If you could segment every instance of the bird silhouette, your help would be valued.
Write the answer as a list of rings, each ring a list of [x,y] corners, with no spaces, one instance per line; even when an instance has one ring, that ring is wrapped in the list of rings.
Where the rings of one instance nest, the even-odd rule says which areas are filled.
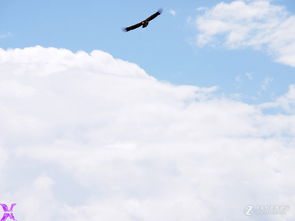
[[[131,30],[133,30],[140,27],[144,28],[148,26],[149,22],[158,16],[162,13],[162,9],[159,9],[158,11],[150,16],[144,20],[136,24],[129,26],[125,28],[123,28],[123,31],[127,32]]]

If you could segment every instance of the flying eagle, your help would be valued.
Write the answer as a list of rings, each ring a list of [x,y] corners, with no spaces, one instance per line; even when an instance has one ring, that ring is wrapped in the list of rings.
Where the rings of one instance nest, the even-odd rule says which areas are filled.
[[[144,28],[148,26],[149,22],[158,16],[162,13],[162,9],[159,9],[158,11],[150,16],[144,20],[134,25],[128,26],[130,27],[123,28],[123,31],[127,32],[131,30],[133,30],[142,26],[142,28]]]

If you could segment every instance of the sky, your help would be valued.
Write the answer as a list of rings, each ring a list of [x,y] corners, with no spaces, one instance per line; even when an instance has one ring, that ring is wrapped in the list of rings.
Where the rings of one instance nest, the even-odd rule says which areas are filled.
[[[208,86],[218,86],[221,93],[230,94],[240,94],[242,100],[253,103],[268,100],[286,92],[288,85],[295,80],[293,68],[274,61],[274,55],[266,49],[256,50],[252,47],[240,47],[239,50],[225,48],[222,44],[217,47],[212,43],[200,46],[196,40],[199,33],[196,20],[205,13],[199,8],[212,8],[220,2],[215,0],[207,1],[203,0],[182,2],[176,1],[149,1],[138,4],[137,1],[128,0],[121,3],[116,1],[101,1],[87,0],[41,1],[33,0],[23,1],[11,0],[1,0],[0,17],[1,21],[0,30],[1,37],[0,44],[2,48],[21,48],[39,45],[46,47],[66,48],[75,51],[83,50],[89,52],[96,50],[102,50],[110,53],[115,57],[136,63],[157,79],[177,84],[184,84]],[[141,20],[157,10],[159,7],[164,9],[163,15],[152,22],[149,28],[127,33],[122,32],[121,28]],[[278,7],[284,7],[283,11],[291,16],[295,13],[295,6],[292,0],[275,0],[270,3]],[[246,76],[249,72],[254,80],[250,82]],[[279,14],[277,20],[282,19]],[[232,1],[223,1],[227,4]],[[266,17],[264,22],[269,22]],[[269,82],[265,88],[265,82]]]
[[[295,166],[295,4],[293,0],[241,0],[149,1],[141,2],[128,0],[123,2],[86,0],[41,1],[0,0],[0,203],[16,203],[14,214],[17,220],[27,221],[72,220],[138,221],[153,220],[218,221],[292,221],[295,216],[294,170]],[[137,22],[160,9],[164,12],[148,25],[150,26],[125,33],[122,28]],[[267,214],[263,210],[266,206],[269,210]]]

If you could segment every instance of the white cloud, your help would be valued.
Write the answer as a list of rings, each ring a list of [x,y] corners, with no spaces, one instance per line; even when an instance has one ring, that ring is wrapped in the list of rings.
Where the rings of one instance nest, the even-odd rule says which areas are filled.
[[[267,89],[273,80],[273,78],[267,77],[262,81],[261,86],[261,90],[263,91],[267,90]]]
[[[197,37],[197,41],[200,46],[208,44],[221,44],[231,49],[250,47],[256,49],[265,50],[274,57],[276,61],[285,64],[295,67],[295,15],[289,13],[284,7],[272,4],[272,2],[268,0],[237,0],[230,3],[220,3],[210,9],[205,10],[203,14],[197,17],[196,23],[199,33]]]
[[[176,11],[174,9],[170,9],[169,12],[172,16],[176,16]]]
[[[293,190],[295,184],[294,171],[295,118],[293,114],[268,115],[263,113],[263,107],[257,106],[235,101],[229,98],[216,96],[212,93],[218,88],[203,88],[192,86],[177,86],[161,82],[150,76],[137,65],[117,59],[102,51],[95,51],[89,54],[83,52],[73,53],[64,49],[35,47],[23,49],[0,50],[0,86],[8,82],[18,93],[8,87],[2,86],[0,100],[0,138],[6,161],[2,184],[6,188],[0,188],[1,200],[16,202],[15,214],[17,219],[25,221],[46,220],[127,220],[193,220],[214,221],[226,216],[227,220],[248,220],[243,211],[248,204],[273,204],[294,205],[295,201]],[[292,208],[285,216],[266,217],[273,221],[285,220],[295,216]],[[261,220],[261,216],[253,216],[252,220]]]
[[[295,85],[290,85],[289,88],[288,92],[282,96],[278,97],[275,101],[262,104],[261,103],[261,107],[264,109],[273,108],[279,108],[289,113],[295,113]]]
[[[249,81],[253,80],[253,73],[246,72],[245,74],[240,74],[235,76],[234,78],[235,82],[235,86],[236,88],[240,88],[244,82],[245,80]],[[265,85],[267,88],[268,84],[266,86],[266,83],[271,83],[269,82],[265,82]]]
[[[196,8],[196,11],[203,11],[207,9],[206,7],[200,7]]]
[[[1,145],[0,148],[0,178],[1,180],[5,180],[4,171],[5,173],[5,164],[6,164],[9,157],[8,152],[9,151],[5,150]],[[0,189],[6,188],[5,187],[5,183],[3,182],[1,183],[0,184]]]

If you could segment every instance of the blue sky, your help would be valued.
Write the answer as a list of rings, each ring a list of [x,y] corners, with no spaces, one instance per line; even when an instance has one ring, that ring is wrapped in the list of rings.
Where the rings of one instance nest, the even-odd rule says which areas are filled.
[[[200,13],[196,8],[203,7],[211,8],[221,2],[216,0],[212,1],[199,0],[182,2],[178,1],[146,1],[140,2],[128,0],[123,2],[113,1],[78,0],[48,1],[30,0],[26,1],[14,0],[2,0],[0,10],[0,34],[9,36],[0,39],[0,46],[5,49],[10,48],[21,48],[38,45],[49,47],[65,48],[75,51],[83,50],[89,52],[96,49],[106,51],[115,57],[135,63],[141,66],[150,74],[158,79],[176,84],[185,84],[201,86],[219,86],[219,93],[232,94],[240,94],[241,99],[251,103],[265,101],[285,93],[288,89],[288,85],[295,82],[294,68],[289,66],[274,62],[272,58],[262,51],[256,51],[251,48],[246,48],[235,50],[229,50],[223,47],[213,47],[209,45],[198,47],[195,40],[198,33],[194,21]],[[122,32],[120,28],[134,23],[144,18],[159,8],[163,8],[165,12],[146,29],[142,29],[127,33]],[[273,0],[272,4],[284,6],[291,13],[295,13],[295,3],[291,0]],[[261,86],[266,79],[271,79],[266,89],[261,92]],[[244,74],[251,73],[253,80],[249,80]],[[173,16],[168,12],[175,9],[177,15]],[[187,21],[191,17],[191,22]]]

